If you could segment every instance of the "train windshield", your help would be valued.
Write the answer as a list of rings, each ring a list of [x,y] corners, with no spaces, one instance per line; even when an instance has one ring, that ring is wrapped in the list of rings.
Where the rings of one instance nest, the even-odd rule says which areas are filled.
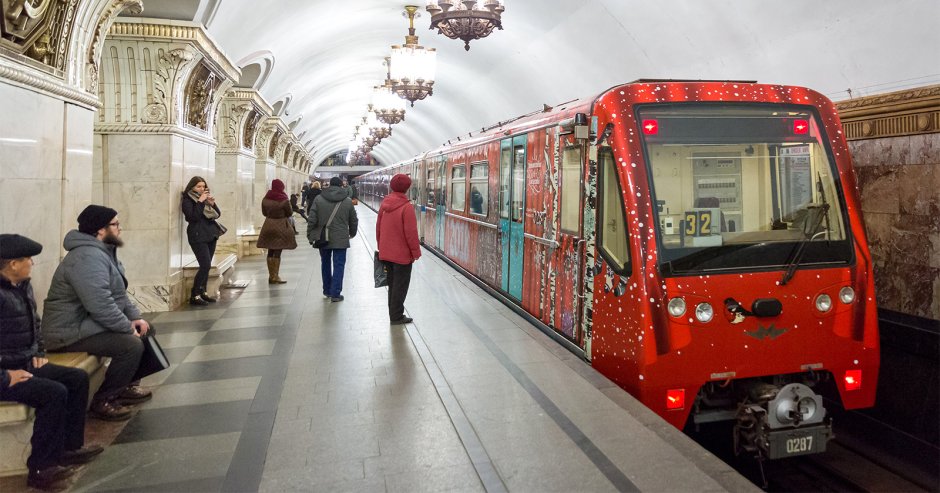
[[[636,112],[652,180],[652,196],[655,200],[662,267],[665,275],[720,270],[783,268],[792,261],[793,252],[800,246],[800,264],[843,264],[853,260],[838,174],[816,113],[807,107],[789,105],[701,104],[643,106]]]

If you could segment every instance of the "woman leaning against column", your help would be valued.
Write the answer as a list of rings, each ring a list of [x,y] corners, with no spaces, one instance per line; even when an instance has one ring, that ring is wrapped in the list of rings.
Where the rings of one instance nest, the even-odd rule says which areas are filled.
[[[280,258],[282,249],[295,249],[297,245],[294,230],[288,219],[294,214],[285,191],[285,185],[280,179],[273,179],[271,189],[267,193],[262,201],[262,213],[266,218],[260,231],[256,247],[267,249],[267,265],[269,273],[269,284],[282,284],[286,282],[279,277]]]
[[[188,224],[187,229],[187,239],[200,266],[194,279],[189,303],[193,305],[206,305],[217,300],[207,293],[207,284],[212,261],[218,238],[221,234],[221,229],[216,220],[221,214],[220,210],[209,190],[205,179],[195,175],[189,182],[182,194],[181,203],[181,209]]]

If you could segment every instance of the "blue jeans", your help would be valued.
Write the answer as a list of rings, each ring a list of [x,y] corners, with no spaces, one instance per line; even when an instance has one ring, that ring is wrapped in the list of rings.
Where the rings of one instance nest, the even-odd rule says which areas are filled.
[[[342,292],[347,249],[328,249],[324,248],[320,249],[321,261],[321,270],[323,290],[323,294],[332,297],[339,297]]]

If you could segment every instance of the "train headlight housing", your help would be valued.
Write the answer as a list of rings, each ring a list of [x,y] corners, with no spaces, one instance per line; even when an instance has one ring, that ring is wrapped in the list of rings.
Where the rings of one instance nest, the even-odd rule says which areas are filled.
[[[668,303],[667,308],[670,315],[674,317],[680,317],[684,315],[686,311],[686,303],[683,298],[677,297],[671,299]]]
[[[831,310],[832,306],[832,301],[830,297],[826,294],[821,294],[817,296],[815,302],[815,306],[819,312],[825,313]]]
[[[714,316],[714,310],[712,306],[708,303],[703,302],[697,305],[695,309],[695,317],[699,322],[704,323],[710,322]]]
[[[845,304],[850,304],[855,301],[855,296],[856,298],[855,292],[853,288],[847,286],[842,288],[839,293],[839,297],[841,302]]]

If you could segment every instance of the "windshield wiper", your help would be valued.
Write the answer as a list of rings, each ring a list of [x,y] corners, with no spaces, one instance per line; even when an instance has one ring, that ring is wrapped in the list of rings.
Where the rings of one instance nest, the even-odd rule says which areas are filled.
[[[785,285],[791,280],[794,275],[796,270],[800,263],[806,244],[811,241],[816,231],[827,216],[829,208],[829,203],[824,203],[818,206],[811,206],[806,209],[814,214],[813,219],[808,218],[802,230],[804,237],[794,248],[790,256],[783,276],[780,282],[781,286]],[[812,227],[806,228],[807,223]]]

